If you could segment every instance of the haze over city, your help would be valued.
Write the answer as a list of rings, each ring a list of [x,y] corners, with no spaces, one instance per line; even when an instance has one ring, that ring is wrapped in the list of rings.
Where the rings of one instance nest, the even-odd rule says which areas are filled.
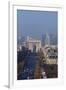
[[[32,10],[34,11],[30,10],[17,10],[17,79],[20,80],[38,79],[55,78],[59,77],[58,76],[58,42],[57,44],[58,36],[58,25],[57,27],[58,21],[57,22],[58,18],[58,13],[55,11],[38,11]]]
[[[58,18],[58,13],[55,11],[36,11],[32,10],[34,11],[30,10],[17,10],[17,38],[21,38],[22,36],[27,37],[25,36],[30,36],[37,39],[41,39],[42,35],[46,33],[47,32],[50,34],[56,35],[57,37],[57,31],[58,25],[57,27],[58,21],[57,22]]]

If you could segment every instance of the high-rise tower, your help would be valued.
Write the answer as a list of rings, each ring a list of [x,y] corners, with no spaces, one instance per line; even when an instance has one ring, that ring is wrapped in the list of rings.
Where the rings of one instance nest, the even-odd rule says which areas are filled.
[[[50,38],[48,33],[46,33],[45,44],[46,45],[48,45],[49,47],[50,43]]]

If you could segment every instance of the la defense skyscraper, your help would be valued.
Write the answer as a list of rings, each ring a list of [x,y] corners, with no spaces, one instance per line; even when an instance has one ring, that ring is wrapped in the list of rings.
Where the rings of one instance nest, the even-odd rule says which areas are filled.
[[[48,33],[46,33],[45,44],[46,45],[48,45],[49,47],[50,43],[50,37]]]

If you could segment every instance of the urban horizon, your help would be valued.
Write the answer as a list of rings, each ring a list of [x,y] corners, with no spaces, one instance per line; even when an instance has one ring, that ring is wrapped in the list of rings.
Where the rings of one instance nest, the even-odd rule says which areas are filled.
[[[57,32],[58,26],[57,27],[58,23],[58,13],[55,11],[56,12],[52,11],[36,11],[32,10],[34,11],[28,10],[17,10],[17,39],[21,38],[23,35],[24,37],[29,36],[37,39],[41,39],[43,37],[40,37],[44,34],[48,33],[50,35],[56,35],[57,37],[58,30]]]
[[[56,78],[58,78],[58,25],[57,27],[58,21],[57,23],[58,17],[58,13],[55,11],[43,11],[27,10],[17,10],[17,80],[22,80],[39,79]]]
[[[58,43],[58,36],[55,34],[50,34],[47,33],[45,34],[43,34],[42,35],[40,39],[38,38],[37,38],[31,36],[23,36],[17,39],[17,44],[20,44],[26,41],[27,39],[27,37],[30,37],[37,40],[41,40],[41,44],[42,42],[45,46],[46,39],[46,35],[47,34],[49,35],[50,45],[54,44],[52,45],[57,45]]]

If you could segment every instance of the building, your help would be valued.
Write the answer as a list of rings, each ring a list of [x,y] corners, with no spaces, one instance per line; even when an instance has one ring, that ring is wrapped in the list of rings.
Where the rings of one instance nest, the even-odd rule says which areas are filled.
[[[32,52],[36,52],[40,50],[41,46],[41,40],[37,40],[32,38],[28,36],[27,39],[26,44],[28,45],[26,45],[28,49],[32,51]]]
[[[26,47],[26,42],[22,42],[21,44],[17,44],[17,51],[20,51],[24,48],[22,47],[26,48],[27,46]]]
[[[50,38],[48,33],[46,33],[45,44],[45,45],[49,46],[50,44]]]
[[[46,34],[42,34],[42,40],[41,38],[42,44],[42,46],[45,46],[45,42]]]
[[[46,55],[45,53],[46,57],[46,63],[49,64],[57,64],[58,62],[58,50],[56,45],[52,45],[49,47],[45,48],[45,51]]]

